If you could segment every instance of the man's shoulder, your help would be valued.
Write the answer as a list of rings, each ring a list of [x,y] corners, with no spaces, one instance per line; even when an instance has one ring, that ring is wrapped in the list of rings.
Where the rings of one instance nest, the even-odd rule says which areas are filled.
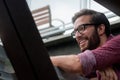
[[[117,35],[113,37],[116,39],[120,39],[120,34]]]
[[[113,36],[112,38],[108,40],[108,44],[109,42],[112,43],[110,42],[114,43],[118,43],[119,45],[120,41],[120,34]]]
[[[112,35],[112,34],[108,37],[108,41],[112,39],[120,39],[120,34],[116,35]]]
[[[107,47],[111,47],[112,46],[113,47],[120,46],[119,43],[120,45],[120,34],[118,35],[116,35],[112,36],[114,35],[110,36],[112,35],[109,36],[107,42],[102,46]]]

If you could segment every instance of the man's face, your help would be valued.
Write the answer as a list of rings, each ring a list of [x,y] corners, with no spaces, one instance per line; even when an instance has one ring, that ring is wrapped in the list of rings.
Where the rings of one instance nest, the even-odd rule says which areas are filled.
[[[75,35],[76,37],[76,39],[81,50],[82,51],[86,50],[87,49],[91,50],[97,48],[99,46],[100,42],[100,38],[98,34],[97,29],[95,29],[95,25],[87,25],[84,30],[84,31],[81,32],[81,33],[77,31]],[[92,24],[90,22],[91,16],[87,15],[83,15],[85,16],[82,16],[77,19],[76,20],[74,24],[74,29],[77,30],[79,26],[80,28],[80,25],[85,24]]]

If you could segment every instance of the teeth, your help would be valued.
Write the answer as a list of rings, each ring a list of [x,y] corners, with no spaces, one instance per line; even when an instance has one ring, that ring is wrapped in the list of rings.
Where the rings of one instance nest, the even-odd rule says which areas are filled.
[[[80,44],[84,42],[85,42],[85,40],[81,40],[83,41],[80,41]]]

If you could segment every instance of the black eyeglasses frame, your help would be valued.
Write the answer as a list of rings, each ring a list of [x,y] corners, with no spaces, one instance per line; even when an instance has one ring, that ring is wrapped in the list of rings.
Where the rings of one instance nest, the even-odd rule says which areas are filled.
[[[90,23],[86,23],[88,24],[83,24],[79,25],[77,29],[74,30],[71,34],[71,36],[75,36],[75,35],[77,31],[81,34],[86,28],[87,27],[91,25],[98,26],[98,24]],[[82,27],[82,30],[79,29]]]

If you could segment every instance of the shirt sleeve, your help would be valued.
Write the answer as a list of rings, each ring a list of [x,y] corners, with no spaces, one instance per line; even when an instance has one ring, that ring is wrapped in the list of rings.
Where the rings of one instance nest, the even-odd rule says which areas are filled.
[[[78,54],[78,55],[80,59],[80,61],[82,65],[83,72],[85,75],[85,76],[90,74],[94,69],[94,67],[96,64],[95,56],[93,54],[90,50],[87,50],[82,53]]]

